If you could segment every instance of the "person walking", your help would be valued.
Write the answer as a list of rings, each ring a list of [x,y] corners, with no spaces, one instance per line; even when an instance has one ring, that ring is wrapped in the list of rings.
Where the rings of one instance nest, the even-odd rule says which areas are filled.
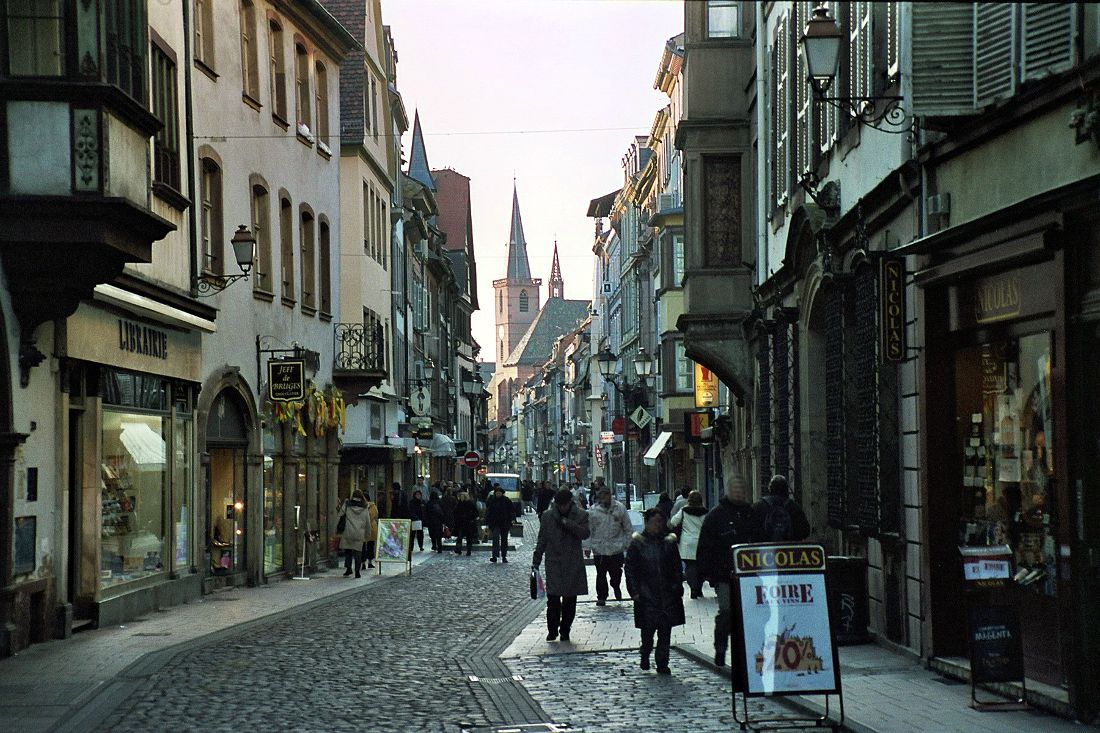
[[[699,491],[693,490],[689,492],[684,506],[674,514],[669,524],[670,528],[679,535],[678,549],[685,566],[685,578],[690,589],[690,598],[695,599],[703,597],[702,586],[703,581],[698,572],[697,561],[697,546],[703,522],[707,512],[703,505],[702,496]]]
[[[539,517],[549,508],[553,501],[554,493],[545,480],[542,480],[536,495],[536,510]]]
[[[587,594],[587,579],[581,542],[590,536],[589,515],[578,507],[569,489],[562,489],[554,495],[553,507],[542,513],[537,541],[532,558],[533,568],[538,569],[544,556],[546,560],[545,584],[546,588],[548,641],[559,639],[566,642],[570,640],[569,632],[576,613],[577,596]]]
[[[811,528],[808,520],[802,509],[789,495],[789,486],[786,477],[782,475],[774,475],[769,482],[768,493],[753,505],[753,518],[755,541],[767,542],[801,541],[810,535]]]
[[[641,633],[640,666],[642,670],[650,669],[650,655],[654,650],[654,635],[656,634],[655,660],[658,674],[672,674],[669,666],[671,627],[685,624],[681,563],[674,534],[667,533],[664,515],[658,508],[652,507],[644,512],[644,533],[634,533],[626,555],[626,580],[629,593],[634,602],[634,622]]]
[[[672,513],[673,502],[666,492],[662,491],[656,504],[656,508],[660,509],[665,518],[666,524],[671,519]]]
[[[529,480],[526,480],[521,483],[520,491],[521,495],[522,509],[523,513],[529,513],[533,510],[534,490],[533,482]]]
[[[705,517],[701,527],[696,553],[698,574],[716,589],[719,609],[715,619],[714,640],[716,666],[723,666],[730,637],[732,620],[730,575],[732,571],[732,558],[730,549],[733,545],[755,541],[752,508],[745,499],[746,487],[740,475],[735,474],[727,480],[724,495],[719,502]]]
[[[471,555],[477,527],[478,512],[476,504],[472,496],[467,491],[461,491],[458,496],[454,511],[454,520],[455,554],[462,555],[462,539],[466,539],[466,556]]]
[[[685,506],[687,505],[689,495],[691,491],[691,487],[685,486],[682,487],[678,496],[672,506],[671,511],[671,515],[673,516]]]
[[[489,562],[497,563],[498,554],[503,563],[507,563],[508,541],[512,523],[516,515],[512,501],[505,496],[504,488],[497,483],[494,487],[493,494],[489,497],[485,514],[485,520],[490,530],[492,539],[492,556]]]
[[[408,506],[408,515],[411,522],[411,530],[410,551],[412,547],[412,540],[416,542],[418,546],[418,551],[423,551],[425,504],[423,500],[423,495],[421,489],[416,489]]]
[[[351,497],[342,505],[339,516],[344,525],[340,540],[339,547],[343,550],[345,558],[345,568],[344,577],[352,576],[352,567],[354,563],[354,574],[356,578],[360,578],[363,558],[363,550],[364,544],[371,531],[371,522],[366,498],[361,490],[356,490]]]
[[[431,491],[424,512],[424,522],[428,532],[432,550],[440,554],[443,549],[442,536],[443,532],[444,518],[440,495],[435,491]]]
[[[444,489],[441,501],[441,506],[444,518],[444,525],[450,528],[453,534],[456,528],[455,522],[454,511],[457,501],[456,493],[452,487],[448,486]]]
[[[373,560],[379,529],[378,519],[379,517],[379,510],[377,504],[368,497],[364,495],[370,520],[371,528],[364,541],[362,547],[362,553],[366,559],[366,564],[368,568],[374,568]]]
[[[610,586],[613,590],[616,600],[622,600],[621,582],[625,550],[630,543],[633,527],[624,506],[612,498],[610,488],[600,488],[596,502],[589,511],[590,536],[586,543],[587,548],[593,553],[596,572],[596,606],[605,606]]]

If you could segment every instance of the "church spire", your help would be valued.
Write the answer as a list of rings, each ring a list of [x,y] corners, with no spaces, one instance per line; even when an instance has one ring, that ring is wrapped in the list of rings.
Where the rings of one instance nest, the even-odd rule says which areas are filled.
[[[564,287],[559,260],[557,243],[555,239],[553,254],[551,273],[549,281],[549,298],[564,298]]]
[[[518,200],[518,194],[514,181],[511,226],[508,247],[508,257],[507,278],[513,280],[531,280],[531,273],[527,253],[527,245],[524,235]]]
[[[429,189],[435,192],[436,186],[431,174],[427,159],[418,110],[415,112],[408,175],[421,183]]]

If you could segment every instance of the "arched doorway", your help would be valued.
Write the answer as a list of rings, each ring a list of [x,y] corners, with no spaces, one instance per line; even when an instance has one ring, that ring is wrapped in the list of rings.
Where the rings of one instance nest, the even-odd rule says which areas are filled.
[[[245,582],[247,570],[247,540],[249,536],[247,523],[248,485],[247,458],[250,426],[246,406],[234,389],[223,389],[214,399],[207,417],[206,436],[206,451],[208,459],[206,466],[206,545],[209,558],[207,570],[209,575],[225,579],[224,584],[237,584]]]

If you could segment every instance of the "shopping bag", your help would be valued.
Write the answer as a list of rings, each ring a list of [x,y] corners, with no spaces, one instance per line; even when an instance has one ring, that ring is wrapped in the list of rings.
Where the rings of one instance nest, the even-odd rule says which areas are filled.
[[[530,594],[532,599],[538,599],[545,598],[546,594],[545,585],[539,570],[536,566],[535,568],[532,568],[530,579]]]

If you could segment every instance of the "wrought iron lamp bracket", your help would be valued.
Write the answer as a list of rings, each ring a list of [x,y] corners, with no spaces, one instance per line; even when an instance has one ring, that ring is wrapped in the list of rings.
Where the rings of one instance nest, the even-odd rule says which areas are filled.
[[[213,275],[205,274],[195,278],[194,285],[198,297],[209,297],[224,290],[237,281],[249,277],[249,273],[244,273],[237,275]]]
[[[902,104],[904,97],[893,95],[869,97],[865,96],[847,97],[830,96],[815,90],[814,98],[818,103],[830,106],[857,122],[873,128],[878,131],[893,134],[910,134],[915,128],[915,119],[908,115]]]

